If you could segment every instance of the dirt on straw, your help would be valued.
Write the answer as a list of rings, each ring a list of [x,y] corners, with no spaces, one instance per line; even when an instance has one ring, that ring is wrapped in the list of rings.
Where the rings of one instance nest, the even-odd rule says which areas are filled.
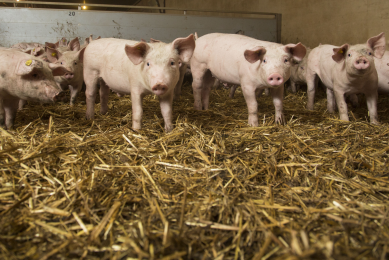
[[[165,135],[158,100],[151,95],[144,99],[143,130],[137,131],[131,130],[131,101],[129,96],[119,98],[114,94],[110,95],[109,112],[106,116],[97,113],[94,122],[84,120],[86,107],[83,101],[71,108],[67,103],[52,105],[30,104],[18,113],[15,131],[0,130],[0,259],[271,259],[389,259],[389,183],[388,146],[389,100],[388,96],[380,96],[378,109],[381,126],[369,125],[366,101],[362,100],[360,108],[349,108],[350,122],[339,121],[338,114],[331,115],[326,112],[326,101],[322,92],[315,105],[315,111],[306,111],[306,94],[301,91],[295,94],[287,93],[284,102],[286,125],[274,125],[274,108],[271,97],[262,96],[259,100],[259,127],[248,127],[247,122],[247,107],[239,88],[234,99],[228,99],[228,89],[213,89],[209,111],[194,111],[191,87],[185,86],[181,100],[174,102],[175,129],[170,133]]]

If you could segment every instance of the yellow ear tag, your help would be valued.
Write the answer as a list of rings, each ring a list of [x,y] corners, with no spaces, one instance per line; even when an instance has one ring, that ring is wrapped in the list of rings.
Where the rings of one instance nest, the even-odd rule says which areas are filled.
[[[140,50],[140,47],[137,47],[138,50]]]
[[[343,50],[342,49],[338,51],[340,52],[338,53],[343,54]]]
[[[30,66],[32,64],[32,60],[27,60],[25,63],[26,66]]]
[[[256,51],[257,54],[259,54],[259,51]]]
[[[33,49],[33,52],[35,52],[35,49]]]
[[[51,55],[51,56],[55,57],[56,55],[57,54],[53,52]]]

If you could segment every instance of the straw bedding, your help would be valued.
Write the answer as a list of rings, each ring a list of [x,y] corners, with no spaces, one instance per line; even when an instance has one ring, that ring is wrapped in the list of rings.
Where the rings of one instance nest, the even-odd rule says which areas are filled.
[[[234,99],[228,99],[228,90],[218,89],[212,91],[210,111],[194,111],[191,87],[185,85],[181,100],[174,103],[175,130],[165,135],[158,100],[151,96],[144,98],[143,130],[137,131],[131,130],[131,101],[129,96],[120,98],[111,93],[108,114],[103,116],[97,113],[94,122],[84,120],[86,107],[84,101],[70,108],[66,102],[53,105],[30,104],[18,113],[15,131],[0,130],[0,259],[265,259],[387,259],[389,255],[389,228],[388,97],[380,96],[378,108],[381,126],[369,125],[365,100],[358,109],[350,108],[350,123],[340,121],[338,115],[327,114],[323,92],[315,105],[315,111],[305,110],[306,94],[301,91],[295,94],[286,93],[284,108],[287,124],[274,126],[274,108],[271,98],[263,96],[259,100],[260,127],[255,128],[247,126],[247,109],[242,93],[238,90]]]

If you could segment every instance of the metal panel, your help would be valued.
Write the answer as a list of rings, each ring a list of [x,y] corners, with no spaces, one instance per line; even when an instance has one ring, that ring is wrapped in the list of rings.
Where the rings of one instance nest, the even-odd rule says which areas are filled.
[[[0,45],[7,47],[13,44],[21,42],[55,42],[63,37],[69,38],[80,37],[82,40],[91,34],[105,38],[111,37],[138,40],[152,38],[167,42],[171,41],[178,37],[184,37],[192,33],[197,32],[200,36],[205,34],[214,32],[229,33],[234,33],[239,30],[243,30],[245,34],[251,37],[263,40],[277,42],[277,19],[237,18],[182,15],[139,13],[99,11],[64,10],[44,9],[22,8],[0,8]]]

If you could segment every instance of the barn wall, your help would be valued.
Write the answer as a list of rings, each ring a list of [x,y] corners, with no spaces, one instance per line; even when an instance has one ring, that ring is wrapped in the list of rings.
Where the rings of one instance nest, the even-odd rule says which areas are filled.
[[[300,41],[310,47],[314,47],[321,43],[323,44],[328,43],[338,45],[348,42],[352,44],[365,42],[370,37],[378,34],[383,31],[389,40],[389,1],[377,0],[278,0],[175,0],[166,0],[166,6],[193,9],[204,9],[246,11],[269,12],[282,13],[282,43],[296,42]],[[156,5],[154,0],[143,0],[139,5]]]

